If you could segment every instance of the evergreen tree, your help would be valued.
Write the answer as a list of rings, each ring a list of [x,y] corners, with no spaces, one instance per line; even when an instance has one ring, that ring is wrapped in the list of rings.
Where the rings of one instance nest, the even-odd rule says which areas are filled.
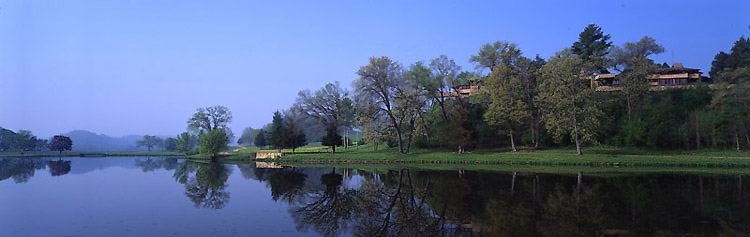
[[[328,126],[326,131],[326,135],[323,137],[322,141],[322,145],[331,147],[332,154],[333,153],[335,153],[336,146],[340,146],[343,144],[341,135],[339,135],[338,130],[333,126]]]
[[[579,35],[579,40],[572,45],[571,52],[581,58],[585,62],[589,62],[594,69],[600,72],[606,72],[607,63],[606,56],[611,45],[609,34],[604,34],[601,28],[594,24],[589,24]]]
[[[255,136],[254,141],[254,145],[257,147],[262,148],[266,146],[267,144],[266,133],[265,131],[261,129],[259,133]]]

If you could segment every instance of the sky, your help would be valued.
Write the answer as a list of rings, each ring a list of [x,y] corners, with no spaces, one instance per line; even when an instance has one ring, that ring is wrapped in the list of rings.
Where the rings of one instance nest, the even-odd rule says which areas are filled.
[[[186,130],[186,122],[198,107],[224,105],[233,112],[233,121],[230,125],[237,137],[245,127],[258,128],[269,122],[274,111],[290,108],[300,90],[322,88],[326,83],[338,81],[348,89],[357,77],[355,72],[373,56],[387,56],[407,66],[420,60],[427,61],[443,54],[453,59],[465,70],[476,70],[468,60],[483,44],[503,40],[518,44],[525,56],[548,58],[573,43],[587,24],[598,24],[616,45],[638,40],[645,35],[651,36],[667,50],[651,58],[658,62],[681,62],[687,67],[700,68],[706,75],[715,53],[729,50],[738,37],[750,35],[750,3],[746,1],[637,1],[621,0],[603,1],[585,0],[563,1],[336,1],[94,1],[68,1],[0,0],[0,126],[13,130],[30,130],[37,136],[46,137],[78,129],[83,129],[111,136],[140,135],[176,135]]]

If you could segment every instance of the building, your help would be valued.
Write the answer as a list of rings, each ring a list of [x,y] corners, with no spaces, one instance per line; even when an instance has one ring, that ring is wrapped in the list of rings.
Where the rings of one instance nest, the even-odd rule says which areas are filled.
[[[660,68],[653,74],[649,75],[646,79],[651,90],[661,90],[669,88],[678,88],[701,82],[710,82],[708,78],[702,76],[700,69],[688,68],[684,67],[682,63],[675,63],[671,68]],[[596,88],[596,91],[617,91],[622,90],[622,83],[614,73],[609,73],[605,74],[601,74],[590,77],[592,88]]]
[[[467,83],[464,83],[458,87],[457,91],[445,92],[441,93],[443,94],[438,93],[438,97],[451,97],[455,98],[456,97],[465,98],[469,96],[488,92],[488,91],[484,84],[482,77],[476,77],[469,79]]]

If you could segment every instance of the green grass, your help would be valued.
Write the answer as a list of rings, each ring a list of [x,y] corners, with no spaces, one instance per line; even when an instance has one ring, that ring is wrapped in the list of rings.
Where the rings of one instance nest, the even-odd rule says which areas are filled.
[[[68,157],[91,156],[184,156],[184,154],[175,152],[163,151],[103,151],[99,152],[89,151],[68,151],[60,153],[56,152],[48,151],[30,151],[28,152],[24,152],[22,156],[20,152],[0,152],[0,157],[10,158],[19,157]]]
[[[382,149],[376,152],[372,150],[372,146],[362,146],[358,152],[351,149],[341,153],[333,154],[327,153],[305,154],[296,154],[283,157],[280,161],[290,163],[314,163],[318,162],[331,163],[349,162],[358,163],[376,162],[382,163],[462,163],[503,164],[537,165],[612,166],[680,166],[727,167],[750,167],[750,153],[731,150],[711,149],[694,151],[686,150],[657,150],[630,148],[619,148],[604,146],[594,146],[584,148],[584,155],[580,156],[575,154],[575,149],[565,148],[534,150],[524,150],[517,152],[511,152],[502,149],[492,150],[480,150],[463,154],[457,154],[447,151],[419,149],[414,150],[408,154],[398,154],[394,148]]]

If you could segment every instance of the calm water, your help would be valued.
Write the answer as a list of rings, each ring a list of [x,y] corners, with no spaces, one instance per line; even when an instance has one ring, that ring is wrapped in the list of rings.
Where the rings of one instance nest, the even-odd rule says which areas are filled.
[[[636,236],[682,234],[712,236],[720,235],[737,236],[750,235],[750,188],[740,175],[626,174],[553,174],[443,170],[392,169],[364,170],[337,168],[276,167],[266,163],[230,164],[203,164],[171,158],[124,157],[120,158],[12,159],[0,159],[0,236],[245,236],[253,234],[267,236],[374,235],[417,236],[453,235],[518,236],[586,236],[621,234]]]

